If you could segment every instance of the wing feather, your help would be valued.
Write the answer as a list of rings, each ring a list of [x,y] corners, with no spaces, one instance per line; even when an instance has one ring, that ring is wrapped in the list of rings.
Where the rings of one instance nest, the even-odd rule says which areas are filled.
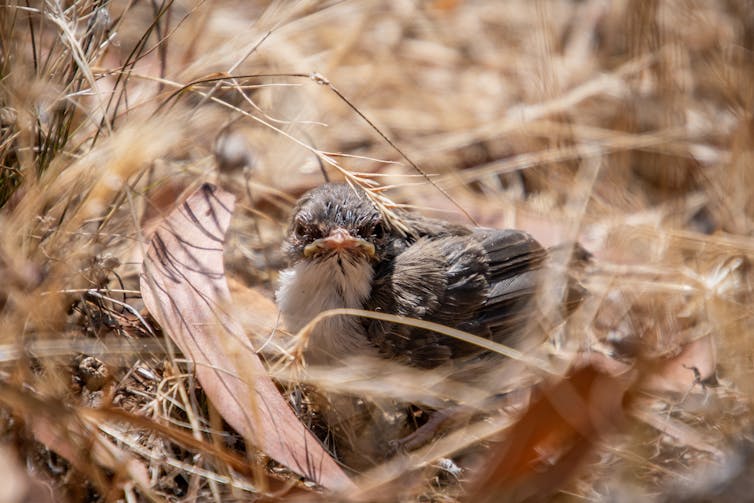
[[[393,260],[387,261],[377,270],[368,309],[432,321],[502,342],[514,343],[535,314],[535,299],[542,275],[547,265],[548,252],[527,233],[516,230],[479,229],[462,235],[444,233],[421,237],[407,246]],[[422,329],[376,320],[365,320],[368,337],[388,356],[398,358],[417,366],[434,367],[452,358],[479,352],[478,348],[453,338]],[[577,305],[581,298],[580,285],[571,285],[566,305]]]

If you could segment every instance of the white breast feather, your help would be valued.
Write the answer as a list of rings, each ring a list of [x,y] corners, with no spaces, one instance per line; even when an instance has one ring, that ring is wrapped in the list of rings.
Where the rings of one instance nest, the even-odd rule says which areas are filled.
[[[373,269],[367,261],[350,262],[346,260],[341,260],[342,266],[337,263],[337,256],[325,261],[303,261],[281,272],[279,279],[279,287],[276,293],[277,301],[288,330],[294,333],[302,328],[318,314],[329,309],[340,308],[362,308],[371,291]],[[359,317],[349,316],[330,317],[319,323],[311,333],[306,354],[308,363],[324,363],[330,361],[335,361],[347,356],[355,356],[377,351],[368,343]]]

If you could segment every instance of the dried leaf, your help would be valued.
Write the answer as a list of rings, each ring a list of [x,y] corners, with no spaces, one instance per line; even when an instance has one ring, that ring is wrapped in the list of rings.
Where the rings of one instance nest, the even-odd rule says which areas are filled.
[[[251,287],[232,277],[226,277],[235,307],[240,305],[244,308],[236,313],[237,320],[246,334],[253,334],[255,338],[261,340],[263,344],[277,328],[279,323],[279,318],[276,305],[272,299],[272,295],[268,294],[258,287]]]
[[[574,371],[571,375],[545,390],[507,434],[507,441],[502,444],[490,462],[485,473],[475,482],[468,501],[521,501],[533,497],[544,497],[560,488],[581,465],[594,446],[608,433],[615,431],[623,419],[623,396],[628,387],[628,375],[618,377],[604,373],[598,364],[589,364]]]
[[[223,268],[223,242],[234,204],[233,196],[206,183],[193,194],[160,225],[150,242],[141,277],[141,290],[147,308],[185,355],[194,362],[196,375],[210,400],[226,421],[257,448],[290,469],[330,489],[339,490],[354,488],[353,484],[322,447],[317,439],[300,423],[276,388],[239,325],[229,314],[230,296]]]

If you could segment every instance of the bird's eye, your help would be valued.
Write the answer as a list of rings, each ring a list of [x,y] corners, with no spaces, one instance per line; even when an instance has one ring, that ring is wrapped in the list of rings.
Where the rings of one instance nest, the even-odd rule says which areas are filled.
[[[383,224],[379,222],[374,225],[374,226],[372,230],[372,235],[377,239],[381,239],[384,237],[385,231]]]
[[[307,227],[307,226],[303,221],[299,220],[297,221],[296,221],[294,226],[293,233],[298,236],[302,236],[306,233]]]

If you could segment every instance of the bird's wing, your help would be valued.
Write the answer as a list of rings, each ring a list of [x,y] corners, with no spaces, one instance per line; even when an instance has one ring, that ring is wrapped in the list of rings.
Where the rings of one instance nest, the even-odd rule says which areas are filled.
[[[515,231],[482,231],[473,235],[419,239],[393,260],[378,268],[368,308],[413,318],[431,321],[486,337],[504,336],[522,326],[530,309],[530,301],[536,292],[537,272],[546,258],[546,251],[527,234]],[[478,348],[454,338],[431,331],[399,324],[370,320],[365,322],[370,339],[389,356],[403,359],[417,366],[434,367],[453,357],[476,352]]]
[[[473,323],[486,329],[494,340],[510,343],[513,335],[521,332],[529,321],[533,310],[532,300],[536,294],[541,278],[541,273],[547,258],[547,251],[526,232],[515,230],[480,230],[475,234],[480,240],[488,261],[488,275],[489,289],[484,303],[474,318]]]
[[[371,297],[367,305],[368,309],[455,326],[460,322],[468,321],[483,304],[486,298],[487,284],[485,277],[486,267],[483,247],[475,240],[454,235],[437,239],[421,238],[392,260],[386,262],[376,270]],[[400,359],[417,366],[433,368],[454,356],[453,339],[435,332],[396,323],[389,323],[376,320],[365,320],[368,337],[388,356]]]
[[[470,235],[419,239],[395,258],[377,269],[371,297],[367,307],[374,310],[435,322],[516,346],[518,337],[523,335],[535,309],[533,302],[545,267],[548,253],[540,244],[525,232],[513,230],[480,230]],[[389,356],[403,359],[417,366],[434,367],[454,357],[477,352],[478,348],[448,336],[406,325],[367,320],[366,326],[370,339]]]

